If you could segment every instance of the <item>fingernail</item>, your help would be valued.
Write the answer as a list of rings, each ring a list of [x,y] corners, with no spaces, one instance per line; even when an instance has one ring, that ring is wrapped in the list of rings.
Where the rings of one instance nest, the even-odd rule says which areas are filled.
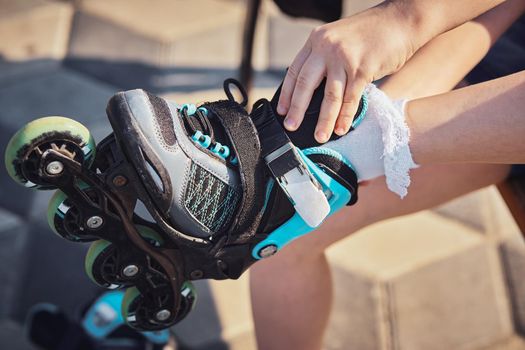
[[[290,118],[286,118],[284,121],[285,128],[291,131],[295,130],[296,123],[295,122],[295,121]]]
[[[317,132],[316,133],[316,137],[318,141],[319,142],[323,143],[327,141],[328,139],[328,137],[326,133],[321,131]]]
[[[285,109],[282,105],[278,104],[277,109],[277,113],[281,115],[282,115],[286,114],[286,110]]]
[[[341,127],[339,127],[335,129],[336,134],[340,136],[343,136],[345,133],[345,129]]]

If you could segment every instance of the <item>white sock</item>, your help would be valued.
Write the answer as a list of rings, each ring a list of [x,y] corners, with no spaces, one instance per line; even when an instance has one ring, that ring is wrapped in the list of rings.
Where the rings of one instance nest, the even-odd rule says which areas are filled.
[[[368,107],[364,119],[353,131],[337,140],[329,142],[322,146],[337,151],[353,165],[360,181],[372,179],[380,176],[385,175],[388,188],[402,198],[407,195],[407,189],[410,184],[409,170],[418,166],[413,160],[409,147],[410,131],[405,121],[404,110],[406,100],[393,101],[373,84],[369,84],[365,90],[368,102]]]

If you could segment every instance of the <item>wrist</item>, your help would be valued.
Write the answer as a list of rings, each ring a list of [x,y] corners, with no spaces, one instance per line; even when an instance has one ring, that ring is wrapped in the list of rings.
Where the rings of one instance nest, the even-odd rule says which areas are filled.
[[[390,0],[384,2],[380,5],[392,20],[392,28],[398,28],[402,31],[401,35],[404,37],[405,44],[411,55],[424,45],[436,35],[433,29],[433,21],[432,17],[427,16],[428,10],[424,8],[429,5],[422,5],[419,1],[407,0]]]

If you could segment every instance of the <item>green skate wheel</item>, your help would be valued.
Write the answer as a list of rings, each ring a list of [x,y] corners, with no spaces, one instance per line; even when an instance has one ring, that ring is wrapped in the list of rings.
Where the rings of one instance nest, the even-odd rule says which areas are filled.
[[[119,277],[118,260],[118,252],[114,245],[110,242],[105,240],[97,240],[91,244],[86,255],[85,262],[85,269],[86,273],[91,280],[98,285],[110,289],[114,289],[119,287],[122,285],[118,281]]]
[[[197,294],[194,286],[192,282],[187,281],[183,283],[181,290],[181,302],[180,307],[177,318],[180,320],[187,316],[193,309],[196,303],[197,299]]]
[[[112,289],[131,284],[132,277],[138,276],[140,272],[140,267],[136,265],[131,269],[133,276],[126,275],[126,268],[119,265],[118,249],[111,243],[105,240],[98,240],[91,245],[86,255],[85,262],[85,271],[89,278],[95,283],[103,287]],[[160,247],[163,243],[161,236],[152,229],[146,226],[137,225],[138,232],[148,243],[155,247]]]
[[[89,166],[94,159],[95,151],[95,143],[87,128],[78,122],[68,118],[54,116],[37,119],[27,124],[14,135],[9,142],[5,152],[5,165],[10,176],[18,183],[26,187],[42,189],[55,188],[41,178],[40,160],[43,153],[49,149],[54,149],[70,158]]]
[[[96,237],[86,234],[82,227],[82,218],[79,211],[75,206],[68,198],[66,194],[60,190],[57,190],[49,201],[47,212],[47,220],[50,227],[54,233],[67,240],[78,242],[87,242],[95,240]],[[78,187],[82,190],[86,190],[90,187],[84,183],[80,183]]]
[[[123,299],[121,308],[123,320],[129,325],[134,328],[145,331],[165,328],[174,323],[173,321],[168,323],[162,323],[168,319],[172,319],[171,314],[172,310],[156,306],[156,310],[148,310],[144,298],[140,292],[135,286],[127,289]],[[177,322],[184,318],[193,308],[195,304],[196,298],[195,288],[191,282],[187,281],[181,286],[181,301],[180,306],[174,321]]]
[[[138,304],[142,301],[142,297],[140,291],[135,287],[131,287],[126,290],[123,298],[121,306],[121,310],[122,316],[125,322],[132,326],[136,323],[136,318],[135,313],[137,309]]]
[[[164,241],[160,234],[159,234],[154,230],[150,227],[141,225],[137,225],[137,229],[139,233],[142,237],[145,240],[154,247],[159,247],[163,245]]]

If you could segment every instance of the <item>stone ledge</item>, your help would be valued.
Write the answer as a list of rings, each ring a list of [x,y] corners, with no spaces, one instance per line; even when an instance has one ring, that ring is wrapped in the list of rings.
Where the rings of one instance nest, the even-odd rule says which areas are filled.
[[[509,238],[501,243],[499,248],[508,291],[511,306],[512,306],[514,326],[518,333],[525,334],[525,280],[523,277],[525,273],[525,245],[521,236],[517,235]]]
[[[467,225],[477,231],[496,241],[505,239],[516,234],[519,230],[509,210],[495,186],[489,186],[456,199],[434,209],[432,211],[444,217],[452,219]]]
[[[207,0],[189,1],[159,0],[152,6],[150,1],[140,0],[131,2],[123,0],[89,0],[83,2],[76,17],[71,36],[69,56],[75,59],[94,59],[131,62],[146,64],[158,68],[181,67],[210,67],[233,68],[238,65],[240,57],[241,37],[244,9],[239,3]]]
[[[24,1],[20,2],[16,1],[16,5],[9,6],[7,9],[8,15],[3,16],[0,21],[0,37],[3,39],[0,42],[0,58],[11,61],[15,61],[46,58],[56,59],[60,59],[65,56],[73,12],[72,5],[64,3],[37,1]]]
[[[344,349],[348,348],[365,349],[474,349],[494,343],[512,335],[511,318],[495,248],[469,227],[427,211],[405,217],[392,220],[369,227],[331,249],[329,256],[334,267],[336,298],[331,326],[327,337],[328,349]]]

